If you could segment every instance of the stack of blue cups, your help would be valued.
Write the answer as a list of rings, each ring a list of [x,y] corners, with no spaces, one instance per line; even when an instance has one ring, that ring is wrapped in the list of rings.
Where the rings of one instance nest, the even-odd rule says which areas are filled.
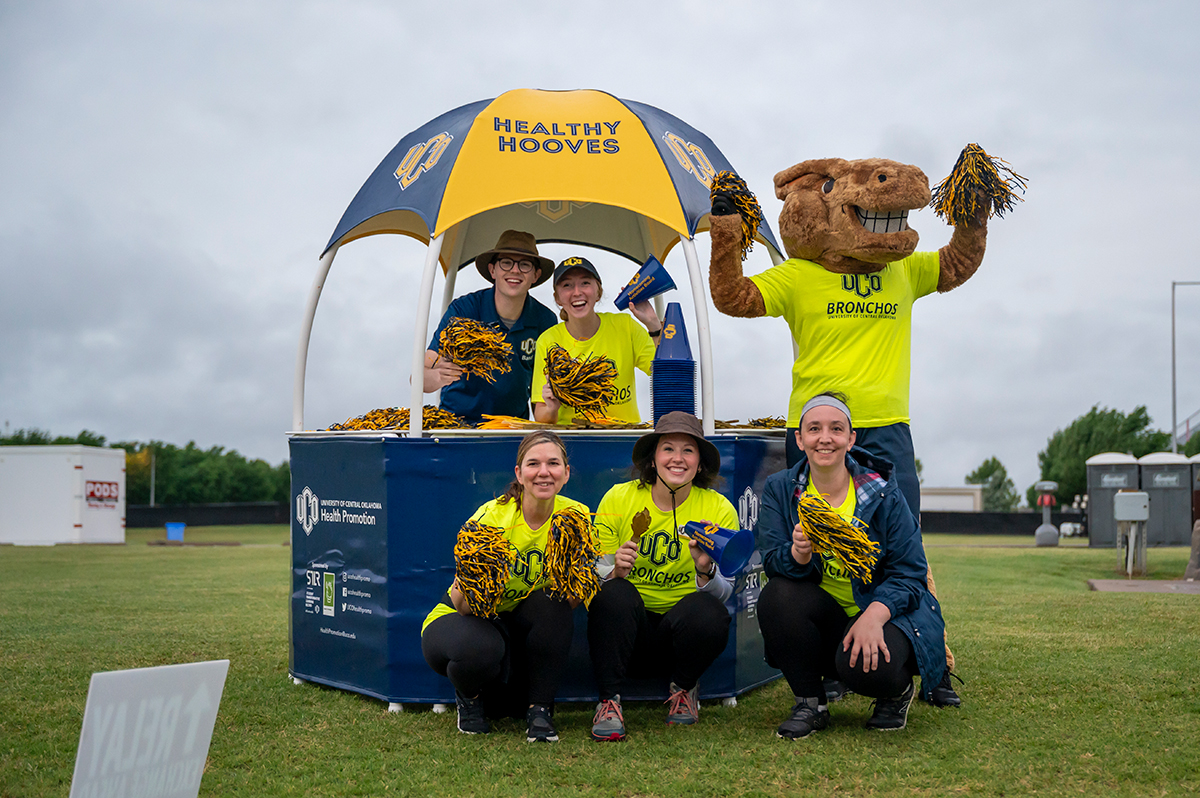
[[[675,411],[681,411],[696,415],[696,364],[692,357],[680,303],[672,301],[667,307],[661,339],[652,366],[651,384],[652,394],[652,414],[655,424],[663,414]]]

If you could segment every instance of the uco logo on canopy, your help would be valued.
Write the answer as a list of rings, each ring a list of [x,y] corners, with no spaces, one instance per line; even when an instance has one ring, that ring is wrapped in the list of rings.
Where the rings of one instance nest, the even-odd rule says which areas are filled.
[[[306,535],[309,535],[319,519],[319,499],[307,486],[296,496],[296,518]]]

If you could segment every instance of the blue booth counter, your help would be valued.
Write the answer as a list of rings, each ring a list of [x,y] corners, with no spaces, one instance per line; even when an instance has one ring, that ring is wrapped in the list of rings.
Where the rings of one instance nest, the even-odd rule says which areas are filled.
[[[466,430],[429,432],[422,438],[400,437],[392,433],[295,433],[290,436],[292,491],[292,588],[289,609],[289,671],[297,678],[368,695],[392,703],[452,703],[453,686],[427,666],[420,652],[421,622],[454,579],[453,548],[458,530],[476,508],[503,492],[511,480],[521,433]],[[701,698],[733,697],[781,675],[766,665],[755,609],[763,578],[760,555],[756,551],[726,606],[734,617],[726,650],[700,680]],[[754,531],[765,478],[784,467],[784,430],[736,430],[711,436],[722,457],[720,490],[736,506],[742,527]],[[614,484],[630,479],[630,454],[640,430],[564,432],[572,473],[562,493],[595,509],[604,493]],[[569,666],[558,698],[562,701],[597,701],[586,642],[586,612],[578,609]],[[634,700],[667,697],[666,681],[633,681],[625,697]]]

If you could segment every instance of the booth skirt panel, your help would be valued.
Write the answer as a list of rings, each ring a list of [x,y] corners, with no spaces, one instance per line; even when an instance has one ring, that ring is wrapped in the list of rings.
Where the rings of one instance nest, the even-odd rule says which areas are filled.
[[[458,530],[477,507],[503,493],[512,478],[519,438],[515,436],[375,439],[365,437],[293,438],[290,443],[292,482],[292,592],[289,610],[290,670],[294,676],[393,702],[451,702],[455,696],[451,684],[428,668],[420,652],[420,625],[431,608],[440,600],[454,577],[453,548]],[[761,558],[755,553],[727,606],[735,618],[726,650],[701,681],[702,698],[733,696],[780,676],[765,664],[755,610],[761,579]],[[785,464],[781,438],[739,436],[713,438],[722,456],[722,491],[738,509],[742,527],[754,529],[764,479]],[[594,509],[611,485],[630,479],[630,453],[637,434],[569,437],[567,441],[572,477],[562,493]],[[597,700],[586,644],[586,612],[579,609],[567,676],[559,700]],[[666,681],[632,682],[630,699],[666,697]]]

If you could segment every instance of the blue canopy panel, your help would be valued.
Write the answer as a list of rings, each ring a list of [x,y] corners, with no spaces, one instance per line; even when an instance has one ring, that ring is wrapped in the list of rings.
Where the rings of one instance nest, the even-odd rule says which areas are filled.
[[[348,206],[321,255],[334,245],[379,232],[403,232],[428,243],[434,228],[450,170],[431,170],[424,180],[416,180],[430,166],[442,159],[453,164],[460,148],[478,113],[493,101],[489,99],[464,105],[435,118],[403,138],[379,164]],[[449,142],[439,136],[448,132]],[[387,213],[389,218],[378,218]]]

